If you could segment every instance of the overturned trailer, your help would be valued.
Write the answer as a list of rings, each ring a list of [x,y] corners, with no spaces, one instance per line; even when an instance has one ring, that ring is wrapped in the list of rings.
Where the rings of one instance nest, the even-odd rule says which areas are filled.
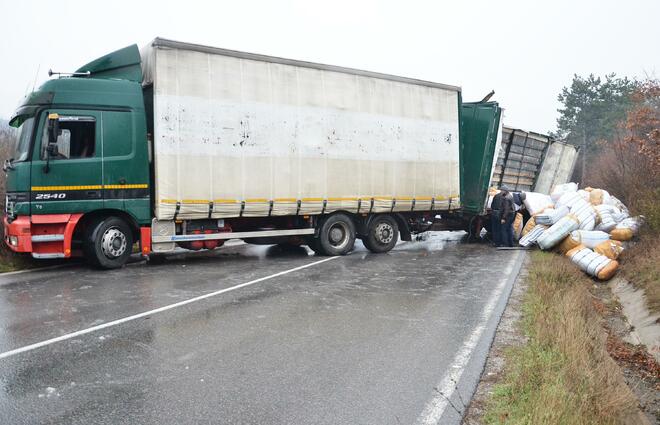
[[[569,182],[577,160],[578,150],[576,146],[555,140],[549,136],[534,132],[511,128],[504,126],[502,130],[502,140],[492,179],[492,186],[497,187],[504,185],[516,191],[549,193],[553,186]]]

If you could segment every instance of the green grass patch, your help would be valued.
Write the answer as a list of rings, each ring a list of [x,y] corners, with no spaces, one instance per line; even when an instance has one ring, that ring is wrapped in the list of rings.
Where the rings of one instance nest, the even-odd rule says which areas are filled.
[[[624,423],[636,414],[636,399],[626,384],[619,368],[606,352],[606,335],[600,324],[600,317],[594,308],[593,300],[588,288],[593,283],[565,258],[554,254],[534,251],[528,277],[529,289],[524,299],[522,329],[529,341],[523,346],[506,351],[506,368],[500,383],[496,385],[490,398],[484,419],[487,424],[615,424]]]
[[[13,253],[1,252],[0,250],[0,273],[1,273],[31,268],[35,267],[35,262],[31,258],[27,258]]]

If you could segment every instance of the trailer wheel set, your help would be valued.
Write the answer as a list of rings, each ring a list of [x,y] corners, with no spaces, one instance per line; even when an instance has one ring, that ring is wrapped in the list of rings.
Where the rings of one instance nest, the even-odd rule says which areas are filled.
[[[345,255],[353,250],[356,239],[361,239],[367,249],[374,253],[384,253],[393,249],[399,239],[399,225],[394,217],[389,214],[379,214],[370,216],[360,227],[365,234],[358,234],[356,219],[349,214],[341,212],[319,218],[316,224],[316,234],[308,236],[304,241],[316,254],[334,256]],[[94,266],[105,269],[112,269],[122,267],[131,255],[134,242],[134,232],[131,228],[122,218],[114,216],[96,217],[87,223],[83,233],[82,247],[85,258]],[[152,258],[163,259],[158,255],[150,254],[150,262],[159,263]],[[248,237],[245,242],[251,243]]]
[[[364,227],[365,234],[358,234],[354,219],[346,213],[337,213],[320,219],[317,225],[318,235],[307,238],[308,246],[316,253],[322,255],[344,255],[351,251],[357,238],[361,239],[367,249],[375,253],[382,253],[390,251],[399,240],[399,227],[396,220],[392,215],[386,214],[372,215]]]

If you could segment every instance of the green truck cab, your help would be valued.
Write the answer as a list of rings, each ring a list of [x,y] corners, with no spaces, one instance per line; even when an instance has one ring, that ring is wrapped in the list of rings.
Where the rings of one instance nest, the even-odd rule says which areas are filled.
[[[6,241],[12,250],[31,253],[36,258],[66,258],[78,254],[71,240],[81,240],[91,235],[81,234],[109,217],[121,218],[129,229],[125,234],[109,232],[105,237],[106,249],[116,245],[115,252],[130,252],[134,241],[138,240],[140,227],[150,224],[149,165],[145,108],[141,84],[140,59],[137,47],[133,46],[113,55],[114,62],[101,59],[83,67],[84,77],[74,76],[49,80],[25,99],[11,119],[9,124],[18,128],[18,141],[13,157],[5,162],[7,183],[5,226]]]
[[[474,218],[484,214],[494,155],[497,150],[501,110],[495,102],[461,103],[460,88],[452,88],[457,94],[458,138],[449,137],[442,142],[453,146],[458,154],[459,164],[448,173],[460,174],[460,195],[450,199],[440,196],[399,197],[349,193],[344,199],[325,194],[316,198],[305,198],[293,192],[291,197],[263,199],[156,199],[155,186],[168,184],[164,178],[158,178],[154,126],[154,87],[143,79],[143,64],[138,46],[133,45],[90,62],[73,73],[49,80],[25,99],[9,122],[18,130],[18,139],[13,157],[5,161],[6,182],[5,242],[14,252],[29,253],[36,258],[67,258],[82,255],[92,264],[105,269],[120,267],[127,261],[137,242],[143,255],[171,252],[176,246],[188,249],[214,249],[228,239],[242,239],[251,243],[306,244],[319,254],[342,255],[351,251],[357,237],[373,252],[386,252],[393,248],[399,238],[411,241],[411,234],[427,230],[438,213],[455,228],[468,229]],[[156,39],[153,46],[169,49],[184,49],[186,53],[222,55],[229,60],[240,59],[354,76],[413,85],[435,84],[345,68],[250,54]],[[209,108],[201,124],[220,129]],[[169,130],[167,117],[159,116],[160,131]],[[414,149],[416,141],[400,139]],[[261,212],[255,213],[251,205],[261,205]],[[157,200],[165,213],[157,214]],[[289,212],[277,214],[278,208],[287,208]],[[427,95],[428,87],[417,92]],[[171,210],[174,217],[164,217]],[[344,124],[352,125],[351,117]]]

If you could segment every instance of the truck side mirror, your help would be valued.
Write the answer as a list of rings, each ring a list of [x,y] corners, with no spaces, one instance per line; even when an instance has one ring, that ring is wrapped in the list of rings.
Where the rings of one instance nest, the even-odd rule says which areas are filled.
[[[44,173],[48,173],[50,169],[49,164],[51,156],[58,156],[58,148],[57,143],[60,132],[59,125],[59,115],[55,113],[50,113],[48,116],[48,143],[46,147],[46,163],[43,169]]]
[[[48,146],[50,149],[50,146],[57,143],[57,140],[60,133],[59,126],[59,115],[55,113],[48,114]]]

